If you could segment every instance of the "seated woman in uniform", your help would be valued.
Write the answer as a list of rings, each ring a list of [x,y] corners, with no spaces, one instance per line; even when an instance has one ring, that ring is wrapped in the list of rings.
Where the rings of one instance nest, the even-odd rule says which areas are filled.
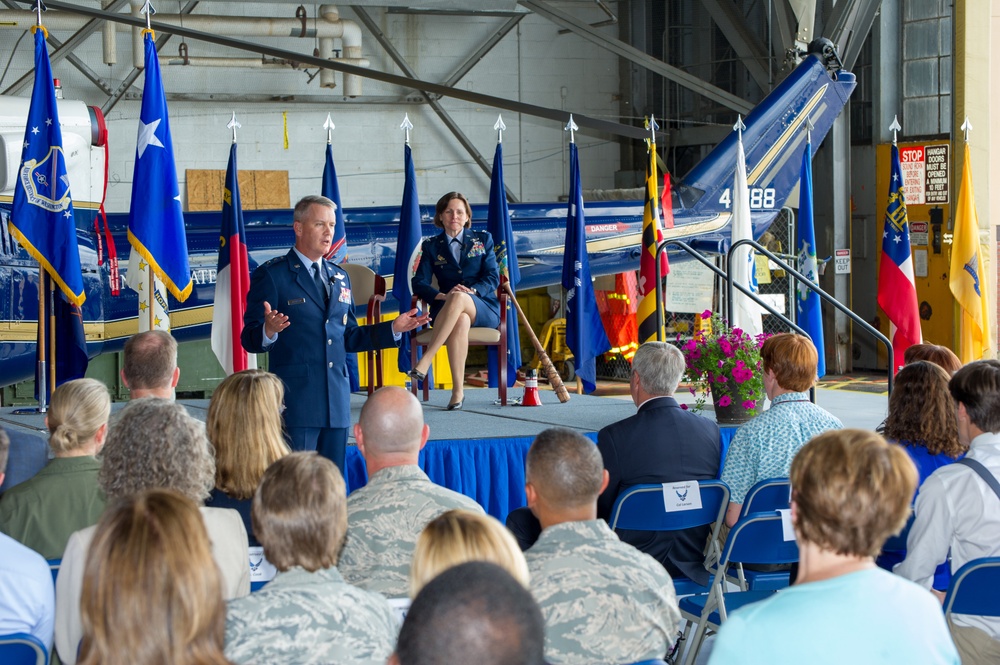
[[[105,509],[105,496],[98,483],[99,462],[96,458],[103,447],[108,429],[111,403],[107,388],[97,380],[84,378],[67,382],[55,389],[45,422],[50,432],[49,444],[55,456],[37,475],[7,491],[0,502],[0,530],[48,559],[61,559],[69,538],[76,531],[95,524]]]
[[[450,192],[437,201],[434,225],[443,229],[442,233],[424,240],[421,249],[421,257],[411,283],[413,293],[430,304],[434,335],[423,357],[409,373],[415,380],[424,380],[434,356],[443,345],[447,347],[451,372],[454,384],[448,410],[462,409],[464,399],[464,381],[465,363],[468,351],[468,332],[471,327],[497,327],[499,323],[499,303],[496,292],[499,285],[499,273],[490,233],[471,230],[471,206],[463,194]],[[435,277],[437,288],[431,284]]]

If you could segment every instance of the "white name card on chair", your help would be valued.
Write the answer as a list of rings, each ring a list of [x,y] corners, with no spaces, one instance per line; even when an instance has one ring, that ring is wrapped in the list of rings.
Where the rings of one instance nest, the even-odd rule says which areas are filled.
[[[277,572],[276,568],[264,557],[263,546],[252,546],[248,548],[250,567],[250,575],[251,583],[269,582],[274,578]]]
[[[662,484],[665,512],[675,512],[702,509],[700,487],[697,480],[689,480]]]
[[[796,538],[791,518],[790,509],[778,509],[777,512],[781,515],[782,531],[783,541],[795,541]]]

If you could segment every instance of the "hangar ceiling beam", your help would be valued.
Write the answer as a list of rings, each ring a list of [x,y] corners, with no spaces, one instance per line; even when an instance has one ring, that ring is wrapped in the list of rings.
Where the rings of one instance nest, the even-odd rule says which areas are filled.
[[[771,47],[773,51],[772,55],[780,62],[784,59],[786,53],[795,46],[796,20],[793,12],[787,0],[773,0],[770,6],[771,10]]]
[[[749,28],[745,17],[732,0],[700,0],[702,4],[734,49],[740,60],[759,87],[766,92],[770,91],[772,84],[768,63],[769,55],[765,46]]]
[[[840,0],[834,6],[829,18],[825,23],[824,35],[828,36],[838,48],[844,68],[850,71],[856,62],[864,42],[870,31],[881,4],[881,0]]]
[[[542,0],[519,0],[519,4],[584,38],[622,57],[728,108],[745,114],[751,110],[753,105],[741,98],[706,82],[680,69],[667,64],[617,39],[607,37],[591,26],[566,13],[554,8]]]
[[[121,99],[134,83],[143,70],[137,67],[133,67],[132,71],[128,74],[119,86],[109,97],[109,98],[102,107],[102,113],[106,116],[110,111]],[[190,0],[178,13],[182,15],[189,14],[198,6],[198,0]],[[158,53],[172,35],[168,33],[163,33],[155,41],[155,46]]]
[[[55,48],[50,55],[50,63],[55,64],[65,58],[69,60],[74,66],[106,94],[110,94],[112,89],[87,65],[73,53],[74,49],[81,44],[94,32],[99,29],[101,22],[97,19],[92,19],[71,36],[65,43],[48,34],[47,41]],[[4,90],[3,94],[16,95],[34,80],[34,70],[32,69]],[[116,11],[127,4],[129,0],[113,0],[105,11]],[[13,9],[21,9],[17,5],[9,0],[3,0],[4,4]]]
[[[380,81],[405,88],[415,88],[474,103],[555,121],[565,124],[569,118],[569,111],[519,102],[491,95],[452,88],[438,84],[352,65],[311,55],[208,33],[158,21],[151,21],[152,29],[166,33],[172,33],[186,38],[293,61],[311,66],[349,73],[361,77]],[[643,128],[573,113],[574,119],[580,127],[619,136],[642,140],[648,137],[648,132]],[[47,0],[49,8],[138,27],[145,27],[145,22],[130,15],[106,12],[102,10],[73,4],[62,0]],[[17,0],[23,4],[30,4],[30,0]]]
[[[438,96],[426,91],[421,91],[428,103],[441,120],[484,172],[490,179],[492,172],[492,167],[441,104]],[[416,78],[416,73],[396,49],[388,38],[363,7],[357,6],[351,6],[357,17],[368,29],[390,57],[405,74],[412,78]],[[519,201],[505,184],[505,189],[509,200],[513,202]]]
[[[510,32],[527,14],[523,13],[509,18],[498,30],[471,55],[450,75],[441,84],[451,87],[455,85]]]

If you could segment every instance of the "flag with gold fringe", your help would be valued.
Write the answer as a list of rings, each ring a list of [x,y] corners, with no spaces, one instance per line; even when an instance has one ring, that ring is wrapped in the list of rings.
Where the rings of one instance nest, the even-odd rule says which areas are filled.
[[[963,171],[961,186],[959,191],[951,256],[949,286],[960,308],[959,333],[959,358],[963,364],[982,358],[990,346],[989,318],[987,308],[987,295],[985,274],[980,247],[978,217],[974,198],[969,147],[967,143],[964,148]]]

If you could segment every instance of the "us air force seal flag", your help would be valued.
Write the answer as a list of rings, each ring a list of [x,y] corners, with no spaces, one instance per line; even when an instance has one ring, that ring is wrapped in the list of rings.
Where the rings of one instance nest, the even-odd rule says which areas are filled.
[[[79,307],[85,298],[72,201],[51,70],[43,28],[34,28],[35,48],[35,77],[12,208],[10,230],[18,241],[43,267],[59,287],[69,302]]]
[[[604,330],[596,302],[589,266],[586,243],[584,211],[577,148],[576,143],[570,143],[570,186],[562,284],[567,291],[566,300],[566,340],[575,357],[576,373],[581,379],[585,393],[593,392],[596,386],[596,357],[608,351],[611,345]]]
[[[151,266],[156,277],[161,280],[178,301],[184,301],[191,293],[193,284],[189,269],[186,239],[166,104],[155,46],[151,33],[145,31],[145,85],[143,91],[129,219],[129,239],[134,249]]]

